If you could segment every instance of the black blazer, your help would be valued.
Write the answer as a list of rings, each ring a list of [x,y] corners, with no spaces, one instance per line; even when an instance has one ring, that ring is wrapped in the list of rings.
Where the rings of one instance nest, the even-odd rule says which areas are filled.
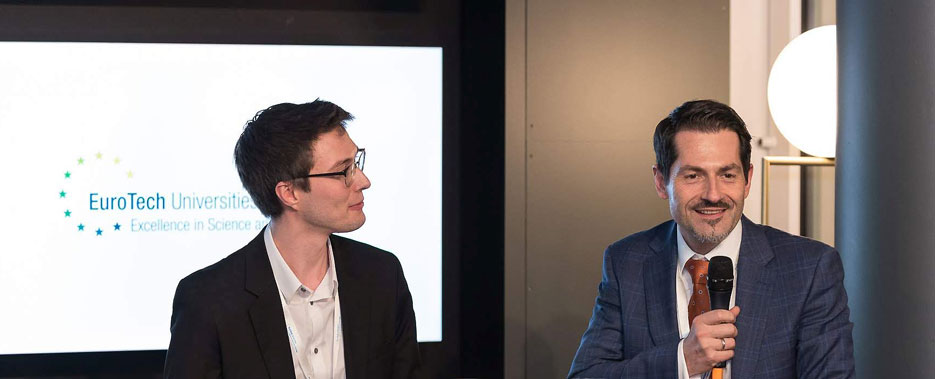
[[[295,378],[293,362],[279,295],[261,232],[258,236],[241,249],[218,262],[190,275],[179,282],[175,295],[171,320],[171,339],[166,358],[164,374],[166,378]],[[416,326],[411,296],[398,259],[392,254],[363,243],[332,235],[331,240],[339,286],[346,373],[347,379],[420,377],[420,360],[416,336]]]

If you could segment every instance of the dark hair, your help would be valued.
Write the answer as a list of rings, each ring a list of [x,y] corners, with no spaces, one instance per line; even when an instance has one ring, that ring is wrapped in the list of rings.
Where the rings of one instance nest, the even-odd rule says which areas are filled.
[[[726,129],[737,133],[740,144],[740,157],[745,181],[749,180],[748,176],[751,156],[751,137],[744,122],[736,112],[727,105],[711,100],[698,100],[686,102],[675,109],[657,124],[654,134],[653,143],[656,159],[656,163],[664,178],[668,181],[672,164],[677,160],[678,156],[674,140],[675,136],[679,131],[688,130],[710,133],[715,133]]]
[[[352,115],[333,103],[316,99],[314,102],[302,104],[285,103],[274,105],[257,113],[254,118],[246,123],[234,149],[234,158],[238,173],[243,185],[263,215],[270,217],[278,217],[283,211],[283,207],[274,189],[278,183],[307,175],[313,165],[313,152],[311,146],[321,135],[339,128],[343,131],[346,126],[346,122],[353,119]],[[305,191],[309,190],[308,181],[295,181],[296,186]]]

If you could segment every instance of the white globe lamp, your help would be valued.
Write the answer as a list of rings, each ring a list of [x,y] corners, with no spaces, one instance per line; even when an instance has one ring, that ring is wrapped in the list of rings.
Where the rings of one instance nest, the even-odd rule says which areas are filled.
[[[773,65],[768,80],[767,96],[769,108],[773,119],[780,132],[793,146],[810,155],[833,158],[835,154],[837,119],[837,73],[836,28],[833,24],[812,29],[792,40],[780,53]]]

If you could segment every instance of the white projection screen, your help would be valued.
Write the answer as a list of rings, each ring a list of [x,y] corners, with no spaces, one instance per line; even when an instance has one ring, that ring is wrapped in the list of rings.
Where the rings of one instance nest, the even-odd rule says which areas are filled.
[[[254,238],[266,223],[242,187],[233,164],[233,148],[245,122],[261,109],[282,102],[303,103],[318,98],[336,103],[356,116],[347,128],[352,139],[367,150],[365,171],[373,185],[365,191],[367,223],[347,236],[395,253],[402,263],[414,301],[419,341],[441,341],[442,331],[442,48],[422,47],[0,42],[0,214],[0,320],[0,354],[151,350],[167,348],[172,297],[179,279],[228,255]]]

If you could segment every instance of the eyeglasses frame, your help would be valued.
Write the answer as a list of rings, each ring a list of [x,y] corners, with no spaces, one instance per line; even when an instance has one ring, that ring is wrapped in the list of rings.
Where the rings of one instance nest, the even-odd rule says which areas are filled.
[[[339,176],[345,176],[345,185],[350,187],[351,183],[350,180],[352,179],[354,170],[358,170],[363,171],[364,164],[365,162],[366,152],[365,148],[358,148],[355,158],[354,163],[346,169],[342,171],[325,173],[310,174],[293,178],[293,180],[318,177]]]

